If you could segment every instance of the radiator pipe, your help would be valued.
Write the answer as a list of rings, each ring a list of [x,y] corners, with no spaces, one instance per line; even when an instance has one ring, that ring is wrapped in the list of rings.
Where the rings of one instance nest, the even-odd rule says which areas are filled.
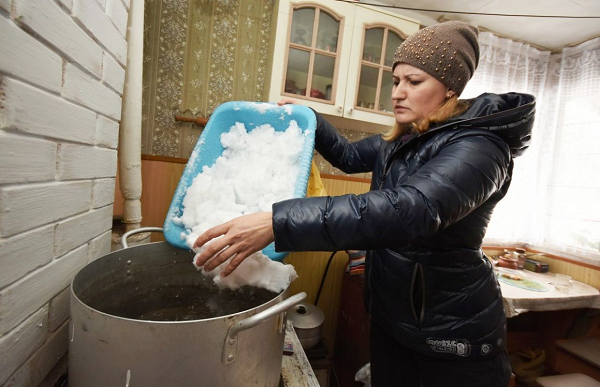
[[[142,103],[143,39],[144,5],[144,0],[131,0],[129,12],[126,37],[128,50],[127,54],[122,106],[119,141],[119,174],[121,191],[124,199],[123,214],[123,221],[127,231],[139,228],[142,220],[141,200],[142,188],[141,161]]]

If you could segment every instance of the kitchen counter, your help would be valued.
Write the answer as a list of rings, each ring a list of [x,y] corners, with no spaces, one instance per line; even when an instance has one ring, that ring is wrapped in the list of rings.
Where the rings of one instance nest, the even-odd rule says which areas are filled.
[[[289,355],[284,354],[282,361],[281,382],[281,387],[320,387],[319,383],[304,351],[293,327],[291,323],[288,320],[286,327],[285,341],[292,344],[293,348],[293,353]]]

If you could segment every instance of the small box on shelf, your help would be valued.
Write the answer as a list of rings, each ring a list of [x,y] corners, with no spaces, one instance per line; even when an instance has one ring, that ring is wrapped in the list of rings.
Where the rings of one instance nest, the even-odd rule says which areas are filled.
[[[545,273],[549,271],[549,265],[546,263],[542,262],[532,259],[528,258],[527,260],[526,258],[524,265],[524,269],[529,271],[541,273]]]

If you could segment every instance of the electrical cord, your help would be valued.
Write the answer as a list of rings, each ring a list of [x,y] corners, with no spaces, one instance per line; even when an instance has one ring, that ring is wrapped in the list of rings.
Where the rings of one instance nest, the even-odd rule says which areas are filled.
[[[315,300],[314,305],[317,306],[319,301],[322,289],[323,288],[327,273],[332,260],[335,255],[338,251],[334,251],[330,256],[327,263],[325,270],[323,274],[319,288]]]
[[[317,306],[319,301],[322,289],[324,285],[329,268],[334,256],[339,251],[334,251],[330,256],[326,265],[325,270],[322,277],[318,292],[315,299],[314,305]],[[339,377],[338,376],[334,366],[332,365],[331,367],[337,387],[340,387]]]

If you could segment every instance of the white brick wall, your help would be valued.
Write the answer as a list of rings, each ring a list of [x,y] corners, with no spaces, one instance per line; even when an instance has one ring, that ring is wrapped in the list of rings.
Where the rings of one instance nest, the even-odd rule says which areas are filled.
[[[98,208],[106,206],[112,204],[114,199],[115,183],[115,179],[113,178],[111,179],[98,179],[93,182],[92,195],[92,208]]]
[[[108,0],[106,7],[106,12],[109,16],[112,22],[124,38],[126,38],[127,19],[128,15],[123,3],[121,0]]]
[[[126,62],[127,47],[125,38],[112,23],[110,19],[103,11],[98,4],[93,1],[85,0],[73,0],[73,16],[89,31],[93,31],[96,38],[104,47],[111,47],[115,58],[124,66]],[[124,12],[125,8],[114,10],[112,12]]]
[[[75,275],[87,263],[88,245],[86,244],[59,258],[54,260],[47,265],[27,275],[22,279],[0,291],[0,297],[2,301],[0,305],[0,335],[4,335],[15,327],[29,315],[47,303],[55,296],[68,286]]]
[[[46,375],[52,370],[54,366],[67,356],[69,338],[68,333],[69,323],[64,323],[57,331],[51,334],[39,350],[31,357],[10,377],[8,381],[3,387],[38,386],[43,382]]]
[[[68,63],[65,68],[64,83],[62,94],[67,99],[80,104],[88,108],[96,111],[118,120],[120,119],[121,111],[121,97],[99,81],[82,71],[74,65]]]
[[[91,262],[101,257],[110,253],[111,251],[112,235],[112,231],[107,231],[98,237],[91,240],[89,244],[88,255],[88,262]]]
[[[108,119],[102,116],[98,116],[96,124],[96,136],[95,143],[96,145],[113,149],[117,149],[119,136],[119,122]]]
[[[97,2],[95,3],[99,3],[97,4],[103,9],[105,9],[107,0],[93,0]],[[76,0],[72,0],[74,1]]]
[[[39,89],[5,77],[3,82],[5,95],[4,112],[4,122],[0,123],[0,127],[15,129],[19,131],[41,136],[89,144],[93,144],[96,130],[96,112],[76,105],[60,97],[43,91]],[[27,105],[35,106],[35,109],[24,109]]]
[[[19,185],[0,186],[0,237],[8,237],[34,228],[38,226],[52,222],[87,211],[91,204],[91,195],[92,181],[77,181],[75,182],[59,182]]]
[[[58,0],[60,4],[64,7],[69,11],[72,9],[72,0]]]
[[[57,329],[69,318],[70,288],[71,287],[67,287],[51,300],[49,305],[48,316],[48,328],[49,332],[53,332]]]
[[[33,137],[28,137],[5,132],[0,132],[0,183],[54,180],[55,175],[56,163],[57,143]]]
[[[50,262],[54,255],[54,225],[49,225],[24,233],[19,234],[10,238],[6,238],[0,239],[0,266],[2,269],[0,272],[0,289],[22,277],[33,270]]]
[[[103,62],[102,80],[111,87],[115,90],[123,90],[125,73],[124,68],[119,64],[109,55],[104,55]]]
[[[57,179],[66,180],[81,179],[99,177],[114,177],[116,174],[117,150],[108,149],[92,146],[84,146],[73,144],[61,144],[58,153],[58,171]]]
[[[70,283],[76,273],[88,263],[110,252],[111,234],[119,126],[127,49],[125,39],[129,0],[0,0],[0,385],[4,387],[21,386],[39,386],[50,372],[56,373],[67,358]]]
[[[47,321],[48,323],[48,308],[45,306],[33,314],[15,329],[5,336],[0,338],[0,385],[2,385],[19,366],[44,343],[48,335]]]
[[[61,53],[89,71],[99,77],[102,63],[102,50],[94,40],[84,32],[70,16],[66,13],[53,1],[37,1],[33,4],[31,0],[13,0],[13,4],[16,14],[16,20],[34,31]],[[36,52],[32,50],[32,55],[37,56]]]
[[[60,91],[62,80],[62,66],[63,62],[60,56],[19,28],[11,21],[7,18],[0,15],[0,36],[2,36],[2,44],[0,44],[0,67],[2,73],[26,80],[40,87],[56,92]]]
[[[10,0],[0,0],[0,8],[1,8],[8,12],[10,11]]]
[[[87,212],[65,220],[58,223],[55,229],[55,256],[60,256],[83,244],[89,242],[89,235],[99,235],[112,228],[112,206],[108,206],[100,209]]]

